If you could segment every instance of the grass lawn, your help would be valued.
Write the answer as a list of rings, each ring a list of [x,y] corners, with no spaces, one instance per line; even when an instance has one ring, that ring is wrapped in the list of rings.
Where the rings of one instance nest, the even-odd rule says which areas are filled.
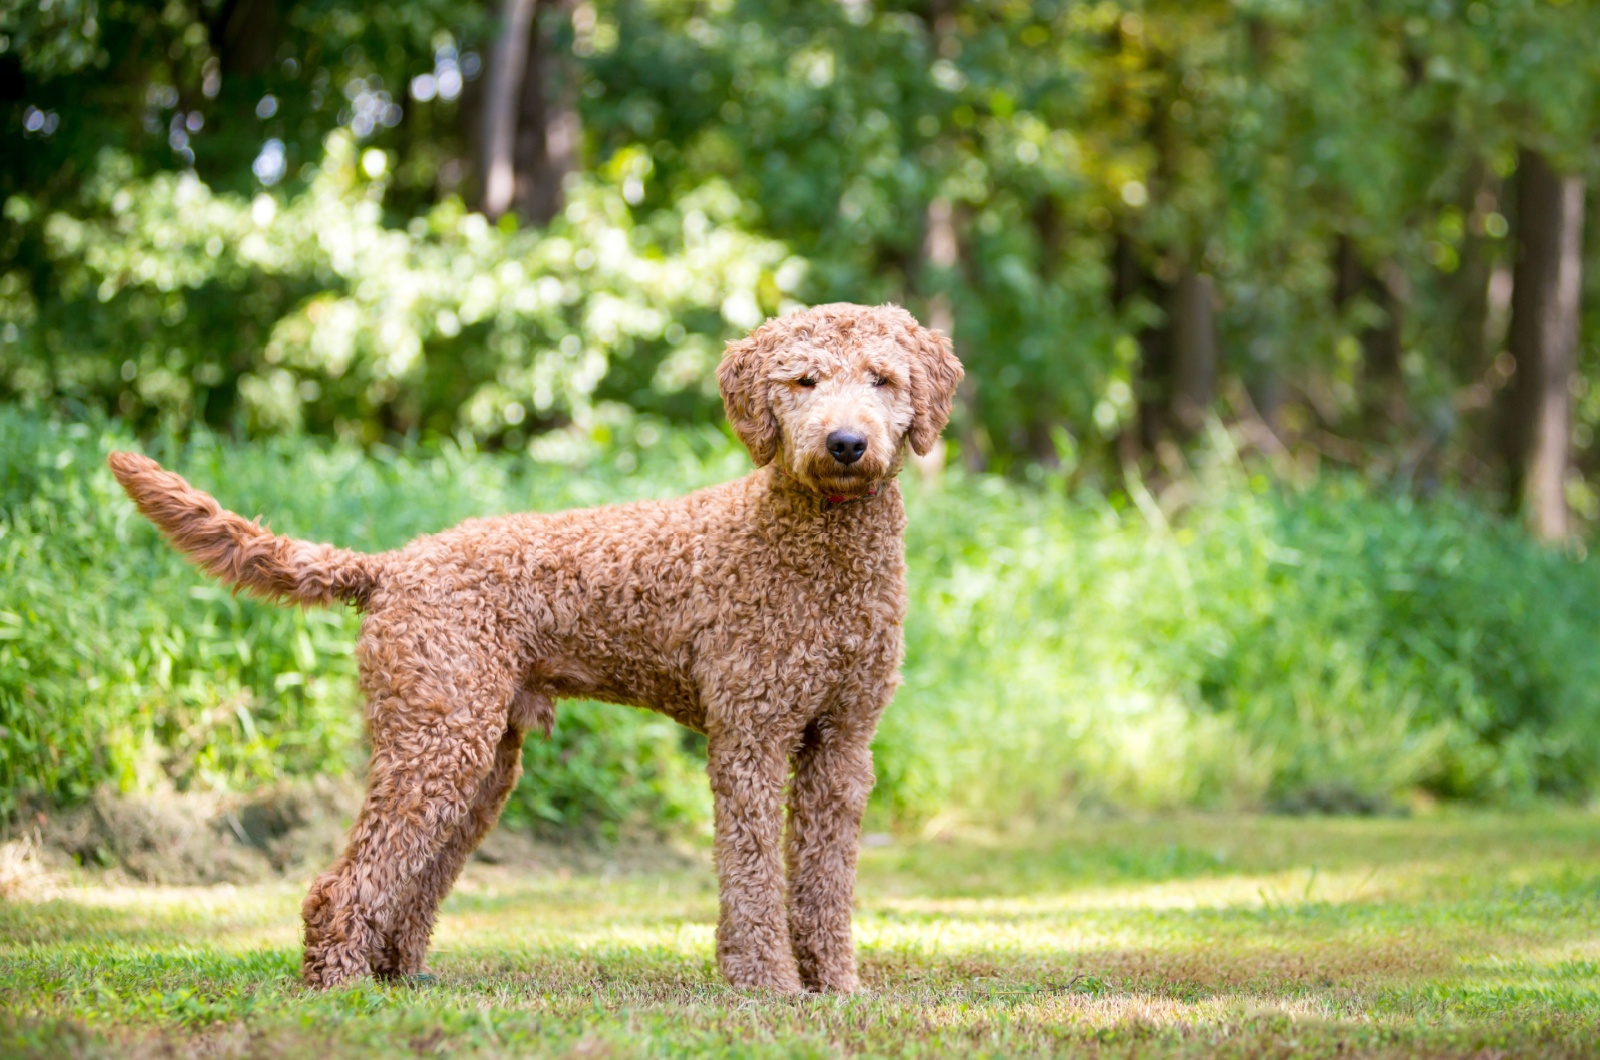
[[[896,843],[864,849],[856,924],[865,989],[857,996],[784,999],[737,992],[722,985],[711,961],[716,894],[707,868],[645,875],[577,875],[474,865],[447,904],[431,959],[438,981],[424,986],[361,985],[318,996],[296,982],[299,883],[233,888],[140,888],[69,885],[50,898],[0,904],[0,1055],[529,1055],[867,1055],[1077,1053],[1116,1055],[1589,1055],[1600,1051],[1600,817],[1573,813],[1387,820],[1190,817],[1084,822],[1042,834]]]

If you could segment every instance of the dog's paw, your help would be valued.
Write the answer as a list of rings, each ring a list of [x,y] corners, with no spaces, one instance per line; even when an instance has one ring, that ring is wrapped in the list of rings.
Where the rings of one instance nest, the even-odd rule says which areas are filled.
[[[817,994],[825,994],[842,995],[855,993],[860,990],[860,984],[855,974],[833,978],[829,980],[807,980],[804,985],[807,992]]]
[[[801,995],[805,990],[797,969],[792,963],[786,965],[782,962],[763,963],[749,962],[726,962],[723,969],[724,976],[732,986],[739,989],[760,991],[789,996]]]
[[[769,979],[733,984],[741,989],[750,990],[787,997],[797,997],[808,993],[797,976],[791,979],[779,977],[773,977]]]

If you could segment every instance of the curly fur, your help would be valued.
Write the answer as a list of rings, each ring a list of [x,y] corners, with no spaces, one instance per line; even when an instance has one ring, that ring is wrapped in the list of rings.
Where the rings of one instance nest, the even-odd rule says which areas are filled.
[[[420,972],[437,909],[471,851],[494,824],[519,775],[524,732],[549,728],[560,698],[590,697],[657,710],[707,735],[721,904],[716,948],[719,967],[733,985],[782,991],[854,989],[858,985],[849,925],[859,824],[873,780],[869,741],[898,681],[905,607],[904,510],[895,481],[907,446],[925,453],[946,423],[961,369],[947,341],[898,308],[838,304],[774,319],[728,349],[718,374],[730,422],[759,467],[750,476],[669,501],[472,520],[389,553],[365,555],[281,537],[233,513],[142,455],[113,453],[109,465],[139,509],[203,570],[253,595],[304,604],[355,603],[366,609],[357,647],[372,752],[366,800],[342,855],[313,885],[303,905],[306,983],[327,987],[365,975],[402,976]],[[848,467],[829,456],[826,436],[844,427],[863,435],[867,451]]]

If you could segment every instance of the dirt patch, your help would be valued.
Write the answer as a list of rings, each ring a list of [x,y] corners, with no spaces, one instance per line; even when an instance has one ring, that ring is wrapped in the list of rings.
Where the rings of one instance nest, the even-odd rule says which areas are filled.
[[[113,873],[138,882],[162,884],[246,883],[308,872],[332,860],[359,805],[360,789],[350,783],[325,779],[279,786],[247,794],[184,793],[164,792],[136,795],[99,791],[84,805],[62,809],[36,808],[22,814],[14,832],[32,837],[44,865],[57,870],[78,868]]]
[[[11,901],[25,898],[42,901],[54,896],[60,881],[58,875],[46,867],[40,839],[36,833],[24,833],[10,837],[0,844],[0,901]]]
[[[277,878],[306,878],[334,861],[361,803],[361,786],[346,780],[320,778],[283,784],[245,794],[181,793],[170,792],[136,795],[99,792],[85,805],[64,809],[29,809],[0,839],[7,863],[17,860],[16,871],[0,872],[0,885],[15,875],[18,891],[24,878],[81,870],[152,884],[183,885],[260,882]],[[557,844],[508,826],[492,831],[473,857],[479,862],[524,870],[618,872],[656,871],[702,863],[704,853],[648,833],[605,844],[581,840]]]

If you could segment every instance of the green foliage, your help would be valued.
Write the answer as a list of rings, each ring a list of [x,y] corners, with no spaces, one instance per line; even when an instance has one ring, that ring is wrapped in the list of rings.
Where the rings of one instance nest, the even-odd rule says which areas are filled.
[[[387,155],[336,132],[304,193],[287,201],[216,194],[192,174],[164,174],[136,181],[128,157],[106,152],[85,189],[85,217],[54,213],[44,222],[44,242],[57,264],[55,297],[37,309],[17,282],[13,312],[29,320],[26,334],[0,373],[0,381],[16,395],[51,393],[93,403],[99,393],[120,392],[115,409],[125,420],[176,425],[217,417],[258,433],[312,429],[376,441],[385,415],[439,435],[524,438],[528,427],[570,422],[589,428],[622,398],[638,409],[676,405],[703,411],[713,397],[703,390],[729,326],[748,328],[787,304],[781,291],[804,271],[776,243],[745,234],[738,227],[740,204],[725,186],[711,183],[650,218],[634,218],[621,196],[631,157],[616,158],[611,181],[574,187],[563,220],[544,232],[501,231],[452,200],[394,230],[381,222]],[[118,357],[61,358],[61,348],[116,349]],[[16,215],[32,210],[28,199],[15,196],[6,207]],[[233,404],[225,417],[213,403]]]
[[[1378,806],[1423,792],[1505,805],[1543,796],[1580,797],[1600,782],[1600,652],[1600,567],[1550,551],[1457,500],[1420,503],[1339,478],[1296,492],[1247,475],[1217,441],[1215,461],[1181,511],[1168,514],[1140,491],[1130,505],[987,477],[956,477],[932,490],[909,479],[911,599],[905,683],[880,730],[875,815],[901,826],[945,818],[1047,817],[1082,806],[1138,807],[1291,805],[1317,793]],[[350,769],[361,757],[352,664],[353,613],[281,610],[235,598],[187,568],[119,496],[102,460],[108,448],[135,444],[120,426],[60,423],[0,412],[0,573],[0,793],[71,801],[99,785],[246,786],[279,777]],[[645,421],[629,438],[593,441],[567,466],[449,446],[400,451],[282,442],[230,445],[203,435],[151,449],[237,510],[268,515],[279,531],[365,549],[385,549],[473,514],[576,506],[679,492],[744,472],[749,460],[719,432],[664,431]],[[700,743],[657,715],[595,704],[565,705],[552,742],[531,742],[513,816],[547,826],[700,828],[707,818]]]
[[[1333,791],[1383,803],[1414,790],[1498,802],[1591,791],[1600,757],[1596,730],[1600,570],[1592,563],[1545,552],[1514,529],[1453,498],[1424,504],[1376,492],[1358,479],[1330,479],[1304,491],[1284,490],[1220,457],[1195,498],[1171,521],[1147,494],[1121,508],[1092,493],[1065,498],[981,479],[921,497],[909,526],[914,595],[905,682],[879,736],[880,796],[895,815],[1049,813],[1078,806],[1295,805],[1306,793]]]
[[[495,6],[455,0],[264,3],[0,2],[0,78],[15,104],[0,128],[0,398],[106,409],[149,426],[193,421],[256,434],[303,428],[371,440],[466,432],[516,449],[541,430],[641,410],[688,422],[711,415],[703,371],[722,339],[797,301],[899,299],[921,314],[946,304],[971,378],[955,432],[969,461],[1002,470],[1076,449],[1084,472],[1111,479],[1127,455],[1117,448],[1155,391],[1140,341],[1164,323],[1175,278],[1196,269],[1216,280],[1224,414],[1269,416],[1289,442],[1338,433],[1369,446],[1358,459],[1390,464],[1394,441],[1365,422],[1360,339],[1391,313],[1371,289],[1339,295],[1333,249],[1340,238],[1399,295],[1402,382],[1413,414],[1402,427],[1435,447],[1440,477],[1485,482],[1478,434],[1505,322],[1487,297],[1492,270],[1507,267],[1516,151],[1537,148],[1568,172],[1594,174],[1600,103],[1600,7],[1549,0],[1246,2],[799,3],[794,0],[605,0],[544,7],[545,37],[584,129],[571,208],[544,232],[491,229],[472,213]],[[935,204],[950,207],[954,262],[935,258],[929,244]],[[1598,412],[1586,403],[1574,441],[1588,467]],[[1586,379],[1597,356],[1591,312],[1582,357]]]
[[[0,712],[0,791],[9,812],[21,796],[73,801],[104,782],[129,790],[174,782],[179,788],[258,784],[281,777],[348,770],[361,762],[360,722],[350,650],[357,622],[355,613],[274,608],[243,599],[196,575],[129,506],[102,465],[108,449],[137,445],[123,428],[82,424],[59,426],[0,410]],[[266,513],[282,531],[378,551],[483,512],[590,505],[627,496],[671,492],[729,474],[744,459],[718,433],[704,437],[646,431],[625,456],[573,470],[480,457],[454,447],[408,454],[270,443],[249,449],[202,438],[156,445],[152,450],[249,513]],[[706,815],[704,786],[689,781],[693,755],[671,723],[641,712],[568,705],[553,742],[529,746],[527,763],[542,781],[524,786],[515,813],[527,819],[588,827],[694,823]]]

